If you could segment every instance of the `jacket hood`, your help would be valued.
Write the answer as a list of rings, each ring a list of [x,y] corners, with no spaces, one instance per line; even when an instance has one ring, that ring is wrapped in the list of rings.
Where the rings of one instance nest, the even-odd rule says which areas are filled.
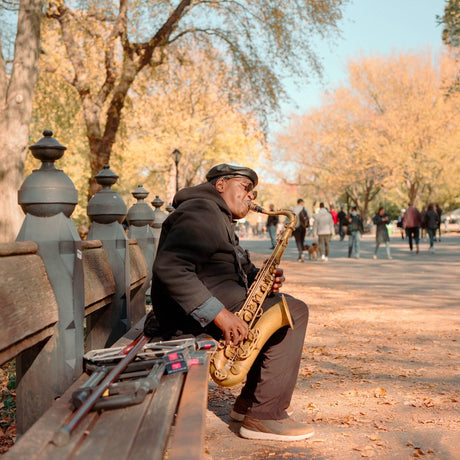
[[[230,216],[231,219],[232,215],[231,212],[226,203],[219,193],[212,184],[208,183],[203,183],[196,186],[184,188],[178,191],[174,197],[173,201],[172,206],[176,209],[182,204],[188,201],[196,199],[203,199],[212,201],[216,203],[220,208],[224,212]]]

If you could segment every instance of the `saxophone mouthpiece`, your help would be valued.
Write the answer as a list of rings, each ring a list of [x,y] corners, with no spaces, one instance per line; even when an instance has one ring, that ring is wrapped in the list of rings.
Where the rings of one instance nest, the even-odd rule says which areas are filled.
[[[264,210],[258,203],[254,202],[250,202],[248,206],[249,206],[250,210],[261,213],[263,213]]]

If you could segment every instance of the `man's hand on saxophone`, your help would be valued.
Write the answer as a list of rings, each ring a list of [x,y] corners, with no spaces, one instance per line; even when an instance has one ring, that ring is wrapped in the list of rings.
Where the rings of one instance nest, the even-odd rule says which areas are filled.
[[[237,345],[248,337],[249,327],[247,323],[233,313],[225,308],[220,311],[220,312],[213,320],[217,327],[222,330],[223,335],[226,345],[236,346]]]
[[[276,268],[274,282],[271,291],[271,293],[278,293],[283,284],[285,280],[285,278],[283,274],[283,269],[279,268]]]

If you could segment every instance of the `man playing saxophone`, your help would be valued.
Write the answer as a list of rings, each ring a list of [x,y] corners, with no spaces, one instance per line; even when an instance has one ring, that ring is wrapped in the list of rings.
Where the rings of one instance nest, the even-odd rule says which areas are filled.
[[[248,323],[235,314],[242,308],[248,295],[248,289],[256,278],[258,270],[252,263],[247,252],[240,245],[234,230],[235,221],[246,216],[255,197],[254,189],[258,182],[258,175],[251,168],[222,164],[212,168],[206,175],[207,182],[194,187],[185,188],[176,193],[173,203],[175,210],[164,222],[153,269],[152,290],[152,311],[146,319],[145,328],[146,335],[159,335],[154,329],[158,322],[163,339],[170,339],[181,334],[210,335],[230,346],[238,346],[252,334]],[[308,309],[305,303],[285,294],[293,327],[280,325],[267,340],[248,371],[245,382],[230,415],[234,420],[241,421],[240,435],[245,438],[288,441],[308,438],[313,435],[313,428],[308,424],[298,422],[292,419],[291,399],[297,379],[308,318]],[[264,299],[262,307],[264,312],[279,306],[282,299],[279,290],[284,280],[283,271],[275,266],[269,295]]]

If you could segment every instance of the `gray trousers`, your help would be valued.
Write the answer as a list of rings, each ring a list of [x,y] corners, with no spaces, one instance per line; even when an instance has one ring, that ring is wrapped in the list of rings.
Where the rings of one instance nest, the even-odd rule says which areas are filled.
[[[262,420],[279,420],[287,417],[285,409],[289,407],[297,379],[308,320],[309,313],[307,305],[298,299],[285,295],[294,325],[294,329],[283,327],[273,334],[262,349],[250,370],[245,385],[235,403],[234,409],[238,412],[247,412],[248,416]],[[281,301],[281,294],[277,294],[267,298],[263,305],[264,311]]]
[[[318,235],[318,239],[319,251],[328,258],[329,253],[329,249],[330,235],[328,234],[326,235]]]

